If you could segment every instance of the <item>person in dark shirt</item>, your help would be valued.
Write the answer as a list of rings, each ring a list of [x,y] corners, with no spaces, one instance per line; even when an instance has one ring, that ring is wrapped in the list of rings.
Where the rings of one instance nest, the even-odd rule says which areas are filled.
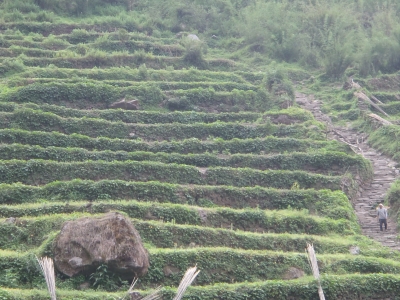
[[[377,209],[377,215],[379,219],[380,229],[380,231],[383,231],[383,223],[385,226],[385,230],[387,230],[387,216],[388,218],[387,210],[388,209],[384,208],[383,204],[379,204],[378,208]]]

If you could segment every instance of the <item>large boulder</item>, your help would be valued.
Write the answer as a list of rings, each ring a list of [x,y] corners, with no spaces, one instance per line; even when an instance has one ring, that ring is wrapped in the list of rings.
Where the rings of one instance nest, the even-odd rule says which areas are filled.
[[[54,262],[57,269],[61,272],[69,276],[73,276],[80,273],[91,274],[100,264],[107,264],[110,270],[114,272],[124,279],[132,278],[136,276],[142,276],[147,273],[149,262],[148,253],[142,244],[140,236],[130,221],[122,215],[118,213],[109,213],[99,218],[91,218],[87,217],[64,223],[60,233],[55,240],[54,253]]]

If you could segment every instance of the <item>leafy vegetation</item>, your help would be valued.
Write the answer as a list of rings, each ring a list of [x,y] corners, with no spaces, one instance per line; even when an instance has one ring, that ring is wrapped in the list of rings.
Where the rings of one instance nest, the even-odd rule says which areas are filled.
[[[0,299],[47,299],[44,282],[34,256],[52,256],[52,244],[64,221],[119,210],[132,220],[150,254],[150,271],[137,283],[143,296],[160,283],[166,287],[161,291],[165,299],[171,299],[185,269],[197,264],[201,272],[185,299],[288,299],[312,299],[317,297],[317,284],[311,277],[307,259],[303,252],[306,243],[314,243],[322,275],[322,286],[328,299],[368,299],[397,297],[399,288],[399,255],[363,236],[350,202],[362,182],[371,179],[371,164],[344,144],[327,140],[328,129],[295,103],[295,89],[311,90],[325,101],[324,109],[332,113],[332,120],[357,121],[359,128],[371,133],[370,141],[398,159],[397,125],[377,127],[364,115],[351,90],[338,91],[336,80],[351,75],[363,84],[368,95],[373,92],[383,103],[379,106],[393,114],[399,113],[397,92],[400,82],[395,75],[382,75],[383,80],[366,79],[370,75],[400,71],[399,4],[394,0],[332,1],[247,1],[227,0],[207,1],[59,0],[2,0],[0,7],[0,217]],[[95,272],[70,278],[56,271],[57,297],[61,299],[123,299],[131,282],[122,281],[106,264],[100,264]],[[120,99],[138,100],[138,110],[111,109],[111,105]],[[389,204],[398,209],[396,184],[388,195]],[[292,268],[305,273],[303,278],[288,281]],[[358,255],[349,254],[351,249],[358,249]]]

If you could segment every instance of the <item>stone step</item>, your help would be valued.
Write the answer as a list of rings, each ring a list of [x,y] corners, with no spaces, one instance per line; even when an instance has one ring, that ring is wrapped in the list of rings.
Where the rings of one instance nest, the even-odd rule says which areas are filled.
[[[384,245],[389,247],[394,250],[400,250],[400,242],[397,238],[398,233],[396,232],[397,225],[391,221],[388,221],[388,230],[381,232],[377,218],[373,217],[376,203],[383,200],[389,188],[394,181],[400,174],[400,170],[394,167],[398,164],[367,144],[367,139],[368,135],[361,134],[350,128],[333,126],[329,117],[322,113],[321,108],[321,102],[310,97],[304,94],[296,93],[296,99],[300,106],[311,111],[316,119],[327,124],[337,132],[332,131],[328,134],[329,138],[355,145],[361,149],[364,157],[372,162],[374,178],[369,183],[365,183],[359,188],[358,199],[353,199],[353,205],[361,227],[363,234],[372,238]]]

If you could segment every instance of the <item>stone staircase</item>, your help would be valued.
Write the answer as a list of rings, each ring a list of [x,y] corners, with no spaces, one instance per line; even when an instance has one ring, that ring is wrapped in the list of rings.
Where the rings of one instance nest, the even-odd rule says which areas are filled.
[[[376,206],[384,200],[386,193],[390,186],[399,175],[399,170],[395,167],[397,163],[374,149],[367,144],[367,136],[349,128],[334,126],[329,117],[321,112],[321,101],[315,100],[313,96],[296,93],[296,101],[301,107],[310,111],[317,120],[327,124],[328,132],[328,138],[333,139],[352,145],[353,150],[372,162],[373,168],[373,177],[371,181],[362,184],[355,198],[352,202],[361,227],[363,234],[379,242],[383,245],[395,250],[400,250],[400,242],[397,237],[398,236],[396,220],[388,218],[388,229],[381,232],[375,210]]]

